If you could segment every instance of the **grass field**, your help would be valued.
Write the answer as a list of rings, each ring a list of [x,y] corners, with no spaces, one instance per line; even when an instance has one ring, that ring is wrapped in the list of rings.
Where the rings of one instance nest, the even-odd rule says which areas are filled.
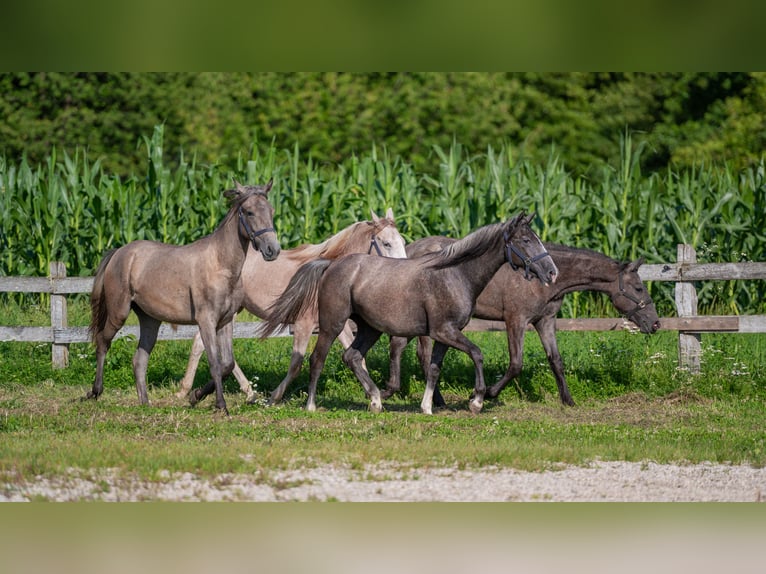
[[[338,462],[356,467],[387,461],[406,467],[453,465],[463,469],[493,465],[535,470],[599,460],[744,463],[762,467],[766,462],[766,437],[762,431],[766,410],[766,335],[704,335],[702,373],[696,376],[677,370],[675,333],[663,332],[651,337],[628,333],[558,333],[571,391],[579,406],[568,409],[559,404],[555,383],[536,334],[527,334],[523,375],[477,416],[470,415],[466,405],[474,379],[471,360],[454,349],[447,354],[441,384],[449,407],[428,417],[418,411],[423,385],[412,344],[403,357],[403,392],[386,402],[382,415],[369,414],[362,389],[340,359],[339,345],[332,351],[319,385],[319,412],[304,412],[307,368],[291,388],[283,406],[247,405],[232,378],[226,384],[229,419],[215,413],[210,399],[193,409],[174,395],[187,358],[190,341],[158,342],[149,364],[150,407],[138,406],[130,364],[136,341],[116,340],[107,358],[104,395],[96,402],[80,402],[92,383],[95,365],[92,346],[72,345],[68,369],[52,370],[48,344],[0,343],[0,469],[10,480],[62,473],[69,469],[111,468],[156,480],[166,471],[190,471],[210,476],[225,472],[267,473],[274,469]],[[236,358],[263,398],[278,384],[287,369],[291,340],[284,338],[265,341],[235,340]],[[503,333],[471,333],[485,353],[485,372],[488,382],[497,379],[508,365]],[[375,381],[383,382],[388,372],[386,346],[379,343],[368,356],[368,366]],[[207,381],[206,363],[203,359],[194,385]]]

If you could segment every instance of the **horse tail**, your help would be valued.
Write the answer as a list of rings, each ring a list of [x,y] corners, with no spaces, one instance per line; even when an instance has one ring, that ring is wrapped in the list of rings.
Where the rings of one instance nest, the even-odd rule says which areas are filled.
[[[99,264],[95,277],[90,299],[91,309],[91,319],[89,327],[89,332],[91,340],[95,340],[95,335],[103,330],[107,319],[106,297],[104,291],[104,277],[106,268],[111,259],[116,251],[116,248],[108,251]]]
[[[259,338],[265,338],[271,336],[283,325],[293,324],[307,312],[312,311],[316,316],[318,304],[318,284],[325,271],[332,261],[328,259],[316,259],[303,264],[292,277],[284,291],[269,307],[265,319],[257,330]]]

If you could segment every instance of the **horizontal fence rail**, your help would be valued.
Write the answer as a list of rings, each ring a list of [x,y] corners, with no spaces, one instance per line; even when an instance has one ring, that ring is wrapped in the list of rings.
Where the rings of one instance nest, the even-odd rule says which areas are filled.
[[[715,280],[753,280],[766,279],[766,262],[724,263],[696,263],[694,249],[686,245],[678,245],[678,262],[665,264],[645,264],[640,267],[639,274],[643,281],[676,281],[676,304],[679,316],[661,318],[661,329],[679,332],[679,365],[695,372],[699,372],[700,336],[704,332],[755,333],[766,333],[766,315],[736,316],[698,316],[696,308],[696,293],[693,282]],[[11,326],[0,326],[0,341],[39,342],[52,343],[52,361],[55,368],[67,367],[68,362],[68,345],[74,343],[90,342],[88,327],[69,327],[67,323],[66,294],[91,293],[94,277],[67,277],[64,263],[54,261],[50,266],[50,277],[0,277],[0,292],[42,293],[51,295],[51,325],[43,327]],[[609,331],[634,329],[633,323],[621,318],[603,318],[569,319],[559,318],[556,322],[557,329],[564,331]],[[161,324],[158,340],[178,340],[191,339],[197,331],[197,325],[175,325]],[[472,318],[465,331],[505,331],[505,323]],[[258,322],[236,322],[234,328],[234,338],[255,338]],[[139,337],[139,326],[126,324],[115,337]],[[287,326],[272,336],[290,336],[292,331]]]

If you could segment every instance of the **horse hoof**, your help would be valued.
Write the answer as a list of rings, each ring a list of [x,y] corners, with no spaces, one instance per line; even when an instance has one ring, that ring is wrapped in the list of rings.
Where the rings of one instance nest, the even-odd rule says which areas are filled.
[[[197,404],[199,400],[197,395],[197,391],[196,389],[192,389],[187,395],[188,400],[190,404],[190,406],[194,406]]]
[[[483,406],[483,402],[480,402],[475,400],[471,400],[469,403],[469,408],[472,414],[479,414],[481,411]]]
[[[95,400],[100,396],[92,391],[89,391],[85,396],[80,399],[82,402],[90,400]]]
[[[431,408],[425,408],[421,407],[422,414],[430,415],[434,414],[433,413]]]

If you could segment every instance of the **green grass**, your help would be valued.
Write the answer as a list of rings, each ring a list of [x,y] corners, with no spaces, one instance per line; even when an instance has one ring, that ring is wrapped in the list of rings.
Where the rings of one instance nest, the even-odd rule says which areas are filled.
[[[163,471],[189,471],[211,476],[224,472],[267,473],[273,469],[338,462],[356,467],[387,461],[406,467],[453,465],[463,468],[491,465],[538,469],[603,460],[766,464],[766,439],[762,430],[766,406],[766,335],[704,335],[702,373],[696,377],[676,369],[675,333],[662,332],[652,337],[625,333],[563,333],[559,339],[576,408],[560,406],[555,383],[536,334],[527,334],[523,375],[476,417],[467,412],[467,401],[474,380],[470,359],[452,349],[445,360],[442,386],[449,408],[427,417],[418,411],[423,385],[412,346],[404,353],[403,392],[386,402],[385,413],[372,415],[359,385],[340,360],[339,346],[332,351],[319,386],[319,412],[304,412],[307,368],[295,382],[282,406],[246,405],[233,378],[225,384],[231,417],[216,415],[209,399],[193,409],[174,395],[191,344],[187,341],[159,342],[149,362],[150,406],[138,406],[130,363],[135,341],[116,340],[108,356],[104,393],[98,401],[80,402],[93,380],[95,355],[90,345],[72,345],[68,369],[52,370],[48,344],[0,343],[0,470],[8,480],[63,473],[70,468],[87,469],[112,468],[159,480]],[[291,339],[235,340],[236,357],[263,397],[279,383],[287,368]],[[485,353],[485,375],[491,383],[505,371],[507,358],[504,333],[471,333]],[[368,356],[368,366],[376,381],[386,380],[388,370],[386,346],[379,343]],[[201,384],[208,378],[204,358],[194,384]]]

